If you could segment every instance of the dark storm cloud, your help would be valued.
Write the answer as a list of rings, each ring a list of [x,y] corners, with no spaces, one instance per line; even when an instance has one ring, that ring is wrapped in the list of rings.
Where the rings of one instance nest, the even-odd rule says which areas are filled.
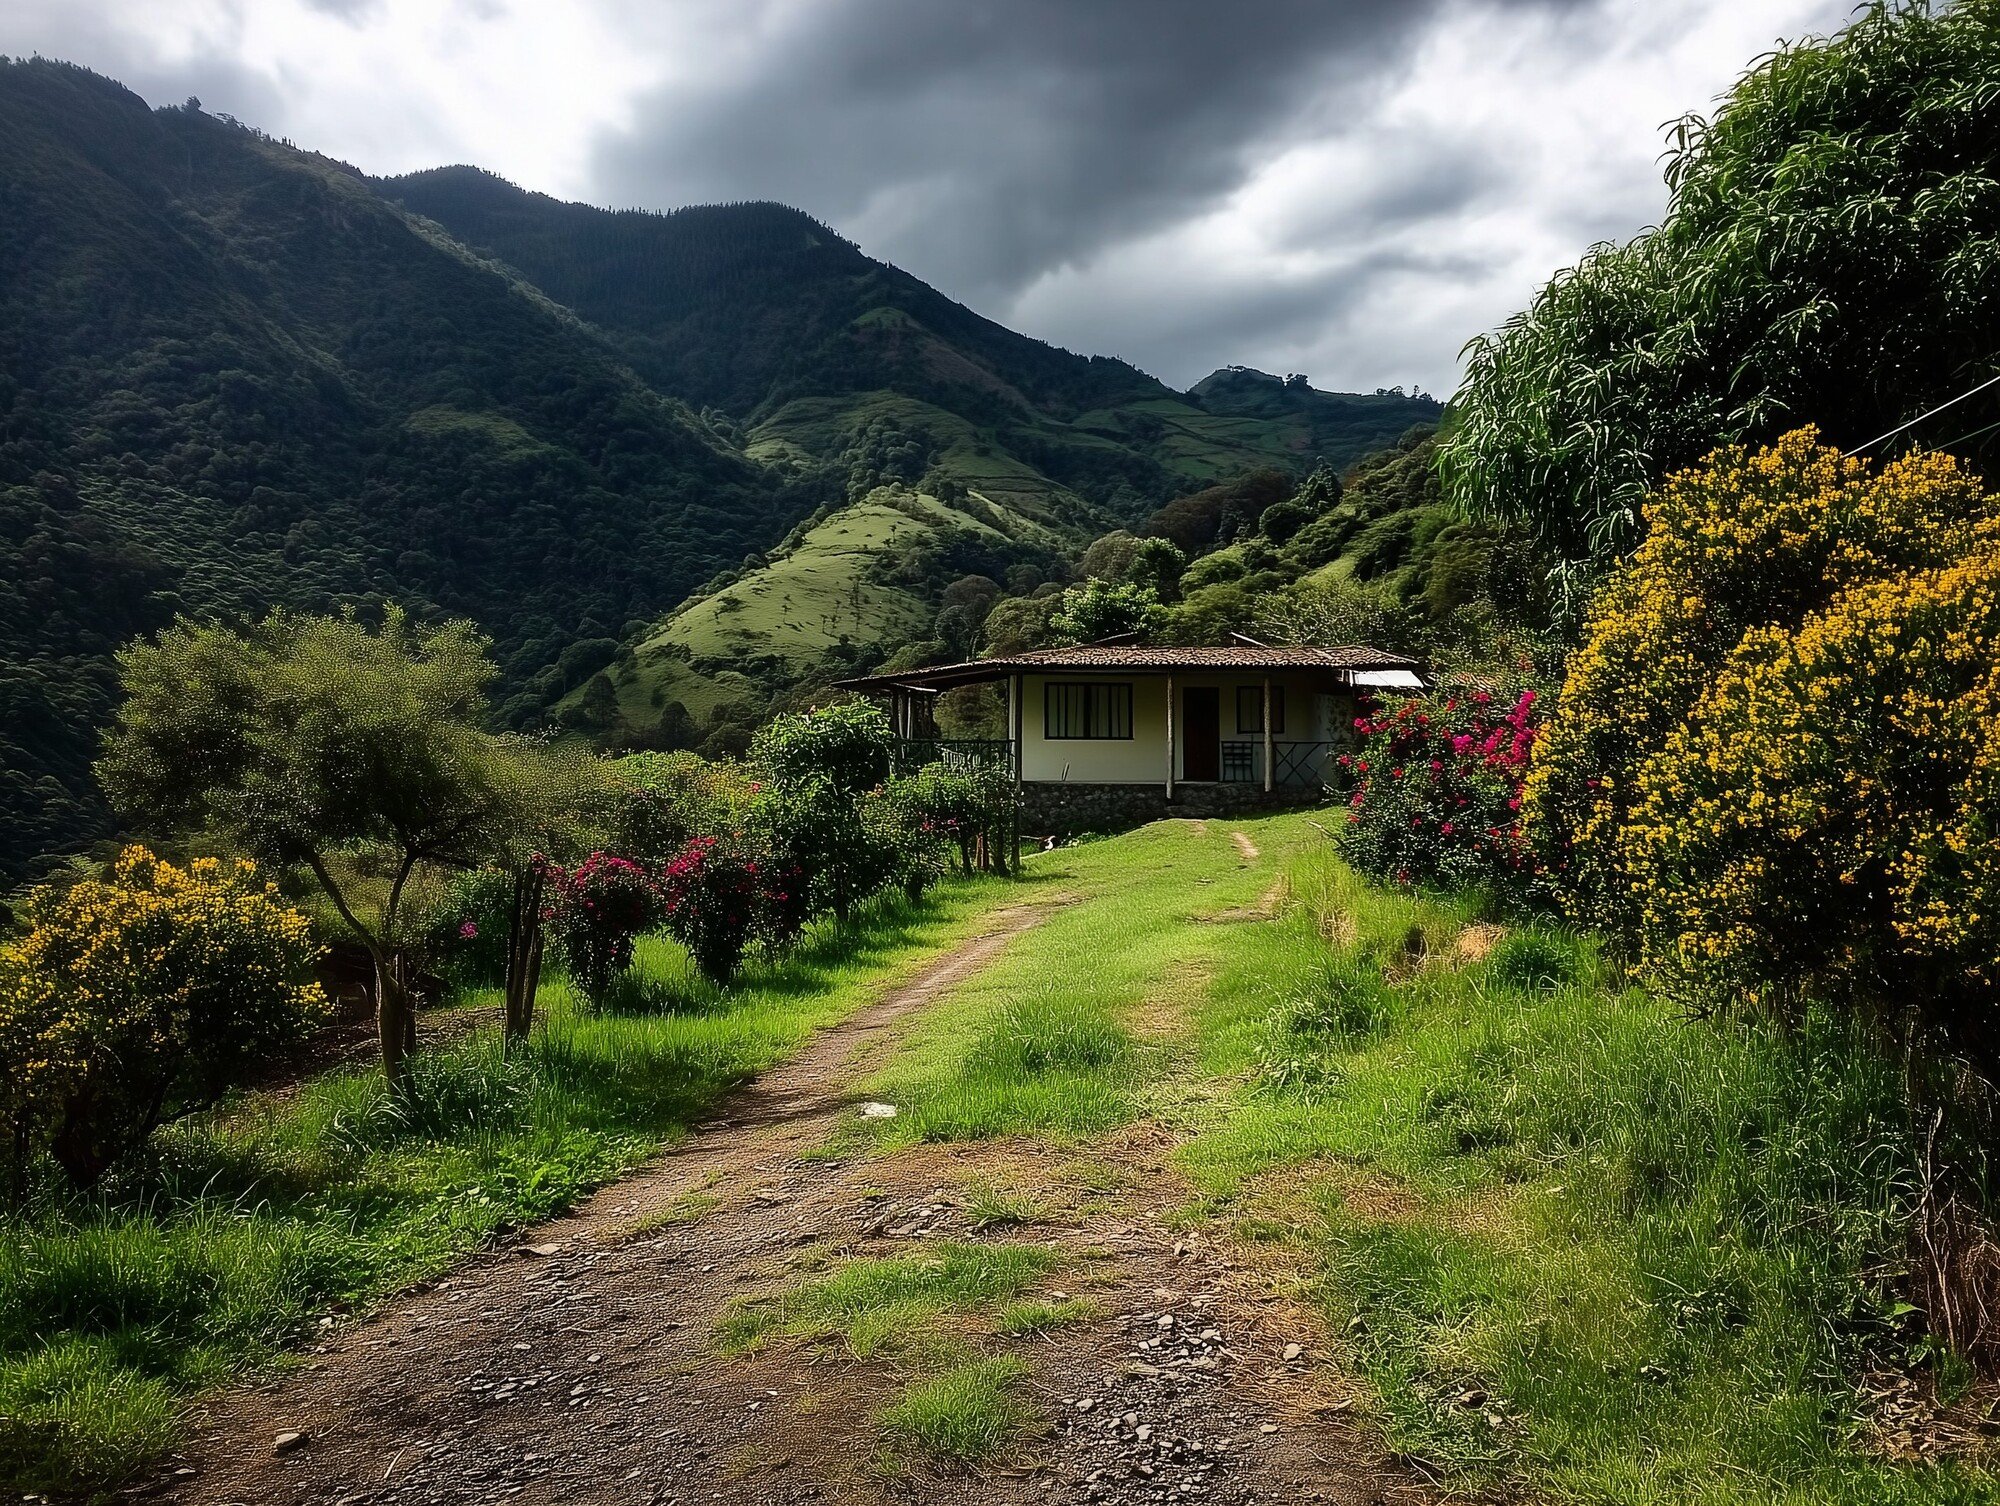
[[[934,0],[831,0],[765,13],[761,44],[735,63],[719,58],[714,74],[660,88],[641,101],[631,127],[601,139],[595,165],[602,198],[648,206],[760,196],[802,205],[880,253],[974,301],[1004,300],[1046,272],[1212,207],[1294,134],[1337,132],[1405,72],[1413,52],[1447,7],[1438,0],[1091,0],[1043,0],[941,5]],[[1371,211],[1388,219],[1449,212],[1457,197],[1478,191],[1471,172],[1385,186]],[[1586,0],[1483,0],[1483,9],[1560,9]]]

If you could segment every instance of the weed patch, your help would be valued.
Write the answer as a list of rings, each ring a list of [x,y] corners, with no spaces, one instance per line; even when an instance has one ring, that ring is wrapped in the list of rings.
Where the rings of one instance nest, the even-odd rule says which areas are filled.
[[[1026,1301],[1009,1304],[1001,1310],[995,1324],[996,1332],[1009,1337],[1043,1332],[1071,1324],[1092,1321],[1103,1315],[1102,1305],[1091,1298],[1068,1298],[1058,1301]]]
[[[1015,1389],[1027,1373],[1027,1366],[1009,1356],[974,1361],[906,1387],[899,1399],[879,1415],[879,1422],[892,1449],[917,1450],[937,1459],[959,1463],[977,1462],[999,1454],[1020,1436],[1033,1413]]]
[[[857,1358],[906,1349],[936,1339],[928,1321],[948,1312],[964,1312],[1011,1299],[1065,1258],[1046,1246],[945,1243],[911,1256],[849,1262],[830,1274],[769,1297],[735,1303],[717,1323],[717,1343],[724,1352],[742,1353],[772,1334],[822,1342],[839,1338]]]

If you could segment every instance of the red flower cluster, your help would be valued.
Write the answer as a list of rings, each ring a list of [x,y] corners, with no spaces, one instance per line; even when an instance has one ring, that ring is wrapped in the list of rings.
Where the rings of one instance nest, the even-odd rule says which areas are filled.
[[[726,983],[734,974],[753,934],[779,944],[794,938],[810,916],[805,875],[798,863],[761,858],[735,841],[704,835],[691,838],[667,864],[661,878],[664,925],[687,949],[702,974],[718,984]]]
[[[1534,690],[1524,690],[1503,715],[1489,693],[1411,699],[1369,708],[1353,722],[1362,747],[1337,761],[1356,777],[1342,847],[1351,861],[1372,875],[1397,882],[1466,883],[1523,872],[1531,862],[1519,822],[1521,787],[1537,733]]]
[[[661,903],[658,883],[645,867],[627,858],[598,850],[573,870],[543,860],[547,899],[543,917],[568,962],[574,981],[590,1000],[602,1002],[614,978],[630,965],[635,937],[658,923]]]

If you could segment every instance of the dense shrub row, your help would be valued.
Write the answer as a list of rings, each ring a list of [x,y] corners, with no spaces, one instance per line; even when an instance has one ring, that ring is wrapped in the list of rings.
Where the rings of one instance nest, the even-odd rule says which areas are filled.
[[[1646,507],[1647,541],[1601,591],[1525,788],[1529,831],[1571,913],[1633,937],[1653,975],[1702,1002],[1750,1001],[1792,1008],[1811,998],[1832,999],[1944,1026],[1993,1063],[1986,1022],[2000,941],[2000,866],[1993,839],[2000,788],[1990,734],[2000,675],[2000,504],[1949,456],[1918,453],[1879,467],[1844,457],[1804,429],[1759,452],[1729,447],[1671,481]]]
[[[612,764],[617,792],[605,844],[573,867],[540,858],[546,885],[543,918],[573,980],[587,998],[601,1003],[612,995],[640,933],[663,928],[685,947],[702,974],[718,985],[729,983],[751,947],[782,951],[819,915],[845,922],[858,904],[891,889],[915,902],[956,863],[968,873],[980,848],[998,854],[1012,793],[995,775],[933,765],[907,777],[890,778],[891,730],[878,706],[853,701],[777,718],[757,736],[745,764],[712,762],[691,753],[632,754]],[[500,896],[477,880],[453,884],[425,928],[450,974],[495,967],[488,936],[498,917],[474,914],[474,903],[496,909]]]

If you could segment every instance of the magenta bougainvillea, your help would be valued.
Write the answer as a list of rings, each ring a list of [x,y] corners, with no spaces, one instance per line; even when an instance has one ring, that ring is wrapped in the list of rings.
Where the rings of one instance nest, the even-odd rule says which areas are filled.
[[[804,917],[796,898],[802,886],[795,866],[781,873],[736,842],[701,834],[690,839],[667,863],[661,875],[664,925],[686,948],[703,976],[720,985],[733,978],[752,935],[781,924],[797,932],[792,916]]]
[[[567,961],[574,982],[590,1001],[602,1004],[617,976],[630,966],[636,936],[660,923],[662,906],[660,885],[651,871],[631,859],[599,851],[571,870],[554,863],[544,863],[547,899],[544,920]]]
[[[1341,842],[1343,853],[1357,868],[1390,882],[1454,885],[1485,882],[1516,886],[1532,877],[1532,856],[1521,835],[1521,792],[1537,731],[1537,693],[1526,688],[1511,698],[1498,698],[1484,690],[1444,693],[1369,706],[1354,720],[1359,747],[1337,760],[1353,781]]]

